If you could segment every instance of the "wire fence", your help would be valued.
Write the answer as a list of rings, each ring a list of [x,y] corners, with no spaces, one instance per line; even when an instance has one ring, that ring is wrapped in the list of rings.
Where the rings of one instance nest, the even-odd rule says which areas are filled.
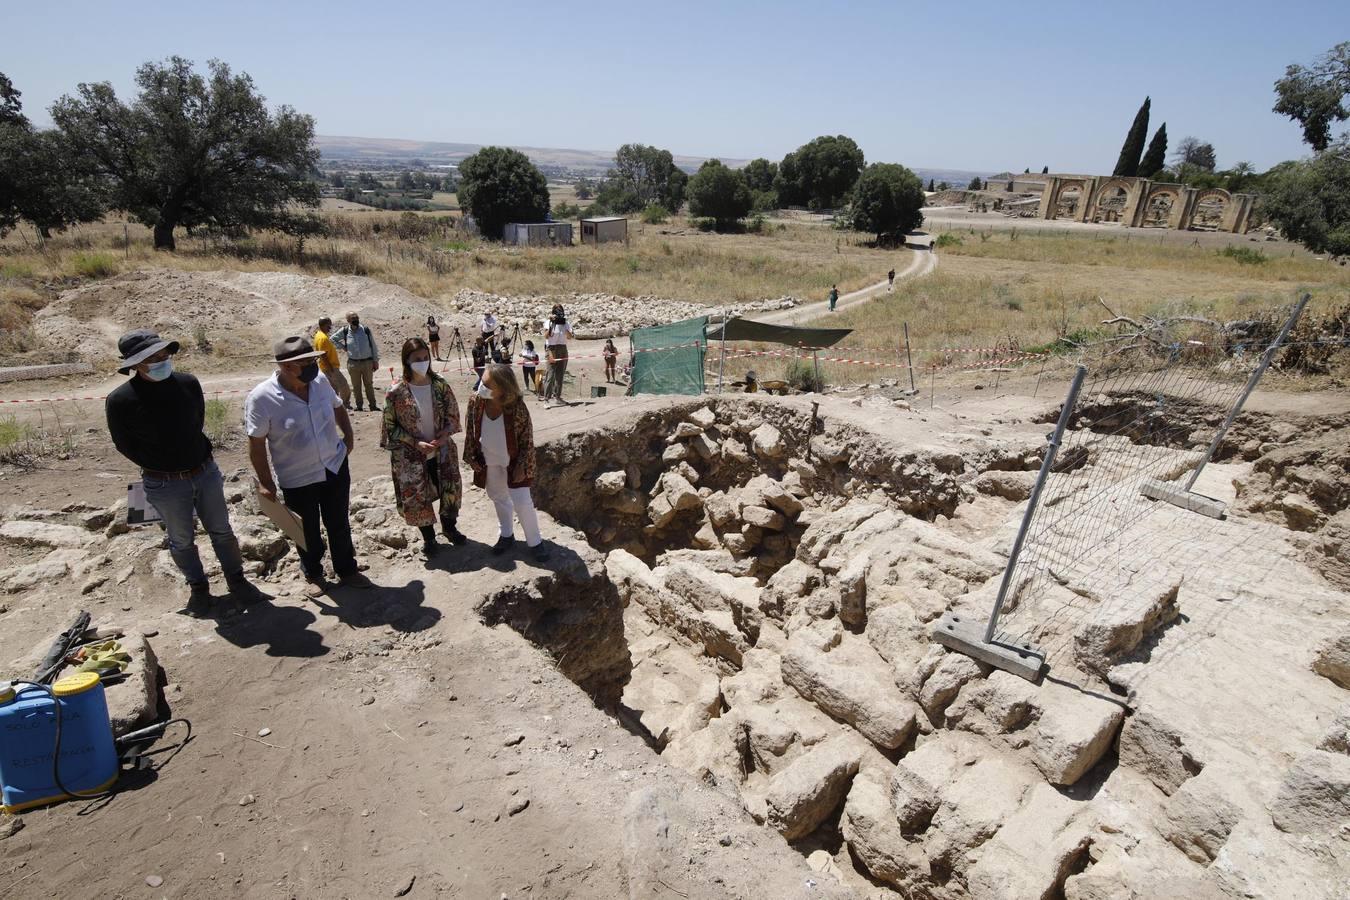
[[[1277,354],[1304,352],[1286,340],[1308,301],[1307,294],[1291,308],[1280,309],[1267,318],[1283,323],[1272,339],[1263,330],[1234,345],[1224,333],[1197,338],[1193,317],[1157,322],[1115,339],[1084,348],[1072,359],[1073,373],[1017,534],[982,639],[985,644],[1027,649],[1046,634],[1061,632],[1064,618],[1085,615],[1098,584],[1116,575],[1121,555],[1110,547],[1157,507],[1142,491],[1192,509],[1202,508],[1207,499],[1190,493],[1202,469],[1217,452],[1244,403]],[[1036,616],[1023,618],[1007,632],[999,632],[1000,616],[1034,601]],[[1313,342],[1345,341],[1343,334],[1313,338]],[[1044,660],[1055,663],[1055,649]]]

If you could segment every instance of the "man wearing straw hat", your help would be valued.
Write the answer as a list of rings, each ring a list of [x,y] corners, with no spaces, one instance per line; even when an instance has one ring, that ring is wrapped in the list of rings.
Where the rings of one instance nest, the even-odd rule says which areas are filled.
[[[190,374],[173,371],[172,356],[180,350],[179,342],[165,340],[152,330],[136,330],[123,335],[117,343],[122,357],[117,372],[134,375],[108,395],[105,406],[108,427],[116,449],[141,468],[145,497],[164,520],[171,556],[190,588],[186,612],[197,617],[211,613],[215,602],[195,542],[195,528],[198,517],[208,534],[234,600],[246,604],[262,598],[245,576],[240,548],[229,519],[221,471],[214,460],[212,444],[204,432],[205,402],[200,382]]]
[[[277,501],[278,483],[286,506],[301,518],[306,548],[298,551],[307,586],[305,596],[318,597],[326,590],[322,561],[324,549],[322,530],[326,531],[335,572],[344,585],[362,587],[367,584],[356,561],[349,519],[350,470],[347,461],[355,441],[350,418],[337,394],[319,369],[318,358],[323,355],[304,337],[290,336],[274,343],[275,374],[251,390],[245,405],[245,428],[249,438],[249,454],[262,498]]]

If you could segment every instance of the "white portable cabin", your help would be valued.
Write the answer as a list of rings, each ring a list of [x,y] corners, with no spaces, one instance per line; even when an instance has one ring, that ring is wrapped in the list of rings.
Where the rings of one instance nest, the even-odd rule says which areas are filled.
[[[627,241],[628,221],[625,217],[617,216],[606,217],[587,218],[580,221],[581,229],[581,244],[589,243],[596,244],[612,241]]]
[[[522,246],[571,246],[573,236],[571,223],[544,222],[546,223],[510,223],[504,226],[503,239],[504,243]]]

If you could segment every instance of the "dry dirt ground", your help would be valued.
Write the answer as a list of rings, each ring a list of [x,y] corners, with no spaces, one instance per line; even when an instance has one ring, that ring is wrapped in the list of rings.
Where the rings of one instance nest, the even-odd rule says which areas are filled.
[[[78,445],[70,457],[2,471],[0,661],[20,660],[84,610],[149,638],[162,667],[161,714],[190,718],[194,739],[145,773],[127,774],[111,801],[73,802],[22,815],[23,829],[0,842],[0,896],[307,897],[1180,897],[1344,897],[1350,885],[1346,777],[1350,538],[1345,491],[1348,400],[1343,394],[1258,395],[1202,487],[1233,502],[1222,523],[1158,506],[1055,591],[1010,610],[1010,625],[1050,650],[1051,676],[1038,687],[993,673],[928,641],[933,620],[947,608],[986,610],[1059,392],[1016,377],[991,390],[948,390],[935,409],[872,397],[822,397],[823,430],[809,447],[810,398],[598,398],[548,410],[530,400],[542,457],[538,499],[554,557],[544,566],[487,554],[496,523],[483,493],[468,488],[461,524],[471,543],[426,562],[400,544],[374,415],[358,415],[353,481],[360,550],[374,589],[342,589],[317,603],[299,598],[293,552],[253,549],[267,603],[205,621],[181,615],[182,593],[151,528],[107,538],[79,522],[121,499],[133,470],[107,443],[97,402],[65,406]],[[33,582],[24,575],[60,550],[12,524],[65,524],[70,574]],[[247,388],[267,371],[255,365],[209,378],[207,391]],[[227,485],[238,521],[252,523],[244,478]],[[239,442],[218,454],[228,476],[247,466]],[[44,384],[9,385],[0,399],[41,396]],[[1110,442],[1088,466],[1114,464]]]

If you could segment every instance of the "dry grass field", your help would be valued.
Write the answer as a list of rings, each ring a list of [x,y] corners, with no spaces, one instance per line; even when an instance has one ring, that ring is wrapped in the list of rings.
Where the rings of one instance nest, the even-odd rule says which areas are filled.
[[[820,301],[833,283],[844,293],[880,281],[888,268],[904,269],[905,255],[871,247],[867,237],[833,230],[826,223],[770,218],[761,234],[718,235],[699,232],[680,217],[660,226],[631,221],[631,243],[567,248],[507,248],[445,228],[420,238],[399,237],[400,215],[373,211],[324,213],[342,236],[307,241],[300,253],[296,240],[273,234],[235,242],[180,235],[177,253],[155,253],[146,228],[131,226],[111,222],[75,229],[40,246],[30,232],[13,232],[0,243],[0,355],[12,358],[32,349],[25,328],[33,313],[64,289],[133,269],[157,266],[185,269],[290,270],[316,275],[357,274],[396,284],[427,298],[450,296],[463,287],[516,296],[600,292],[632,297],[655,296],[717,304],[790,295]],[[898,283],[894,293],[828,318],[829,324],[856,329],[844,346],[893,354],[907,321],[916,347],[1044,345],[1062,336],[1091,333],[1106,315],[1098,298],[1119,313],[1132,315],[1181,310],[1227,320],[1288,303],[1302,289],[1314,293],[1312,313],[1324,313],[1350,304],[1350,269],[1304,254],[1265,256],[1259,243],[1229,251],[1211,246],[1086,234],[1038,236],[1005,232],[975,235],[964,229],[943,235],[937,271],[931,277]]]

